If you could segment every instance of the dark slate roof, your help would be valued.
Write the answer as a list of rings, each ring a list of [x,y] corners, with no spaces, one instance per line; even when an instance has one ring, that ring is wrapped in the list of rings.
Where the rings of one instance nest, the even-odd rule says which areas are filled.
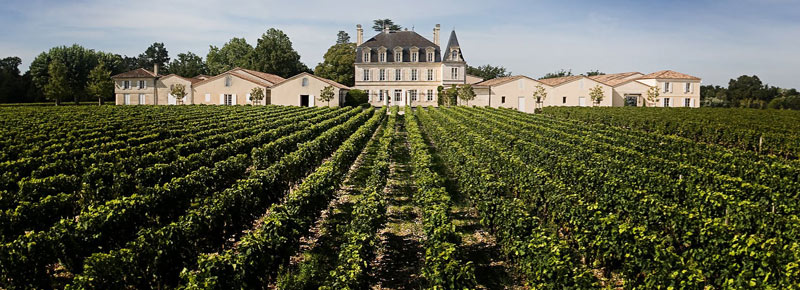
[[[430,47],[434,47],[434,62],[441,62],[441,59],[439,46],[424,37],[413,31],[397,31],[395,32],[382,32],[376,35],[357,47],[356,62],[362,62],[363,53],[362,49],[368,46],[371,50],[371,58],[370,62],[378,62],[379,59],[378,50],[381,46],[385,47],[387,51],[387,57],[386,62],[394,62],[394,48],[399,47],[403,47],[403,62],[410,62],[410,47],[417,47],[419,50],[418,62],[427,62],[426,56],[426,49]]]
[[[458,53],[458,55],[462,58],[460,59],[465,61],[460,48],[456,34],[455,30],[453,30],[450,35],[446,51],[444,54],[444,60],[445,62],[450,61],[461,61],[459,60],[453,60],[450,53],[449,53],[451,48],[456,47],[457,47]]]

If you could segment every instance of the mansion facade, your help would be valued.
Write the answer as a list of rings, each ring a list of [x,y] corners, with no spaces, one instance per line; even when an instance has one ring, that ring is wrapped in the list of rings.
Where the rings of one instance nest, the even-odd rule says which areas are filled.
[[[637,106],[664,107],[699,107],[701,78],[669,70],[660,71],[648,74],[633,72],[586,76],[581,75],[544,79],[536,79],[520,75],[486,80],[466,74],[467,65],[455,31],[451,31],[447,44],[440,47],[440,24],[433,28],[432,41],[412,31],[391,31],[386,29],[364,42],[362,25],[357,25],[357,44],[355,60],[355,88],[367,93],[369,103],[375,106],[400,105],[419,106],[437,106],[438,88],[470,84],[477,96],[468,105],[512,108],[525,112],[532,112],[537,108],[549,106]],[[599,86],[604,94],[603,100],[597,103],[591,100],[589,90]],[[535,100],[532,93],[540,86],[545,90],[547,98]],[[660,95],[652,100],[648,98],[648,91],[655,87]]]

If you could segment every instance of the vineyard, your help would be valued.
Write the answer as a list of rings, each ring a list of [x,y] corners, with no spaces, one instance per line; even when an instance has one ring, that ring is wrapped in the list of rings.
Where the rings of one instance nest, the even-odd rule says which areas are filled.
[[[455,107],[443,108],[316,108],[269,106],[79,106],[73,107],[0,107],[0,289],[658,289],[791,289],[800,287],[800,115],[790,112],[728,109],[546,108],[543,114],[532,115],[504,109]]]

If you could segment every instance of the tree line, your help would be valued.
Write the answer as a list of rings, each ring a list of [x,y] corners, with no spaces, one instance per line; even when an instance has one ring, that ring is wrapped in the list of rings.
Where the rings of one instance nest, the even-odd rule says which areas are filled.
[[[707,107],[724,107],[785,109],[800,110],[800,93],[796,88],[787,89],[764,84],[758,76],[743,75],[735,79],[730,80],[727,87],[708,85],[701,86],[700,94],[701,100],[701,105]]]

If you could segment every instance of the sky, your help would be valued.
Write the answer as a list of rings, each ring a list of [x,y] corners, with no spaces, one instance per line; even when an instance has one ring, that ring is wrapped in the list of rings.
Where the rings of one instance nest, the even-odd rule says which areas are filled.
[[[472,66],[487,64],[505,67],[513,73],[538,78],[549,72],[566,69],[576,74],[597,70],[608,73],[636,71],[646,73],[668,69],[700,77],[704,84],[727,86],[728,81],[741,75],[758,75],[764,83],[776,86],[800,88],[800,0],[664,1],[573,1],[569,0],[551,1],[424,1],[408,0],[395,2],[357,1],[296,1],[246,0],[224,1],[208,0],[174,1],[137,0],[133,1],[74,0],[0,0],[0,57],[17,56],[23,59],[21,70],[25,72],[35,56],[51,47],[76,43],[88,48],[130,56],[138,55],[154,42],[163,42],[172,57],[187,50],[205,57],[210,45],[221,46],[234,37],[244,37],[252,46],[268,28],[281,29],[290,37],[303,62],[312,68],[322,61],[324,53],[336,40],[337,31],[344,30],[356,41],[356,23],[365,26],[365,40],[373,36],[372,20],[387,18],[430,39],[435,24],[441,24],[443,43],[452,29],[456,30],[465,59]]]

